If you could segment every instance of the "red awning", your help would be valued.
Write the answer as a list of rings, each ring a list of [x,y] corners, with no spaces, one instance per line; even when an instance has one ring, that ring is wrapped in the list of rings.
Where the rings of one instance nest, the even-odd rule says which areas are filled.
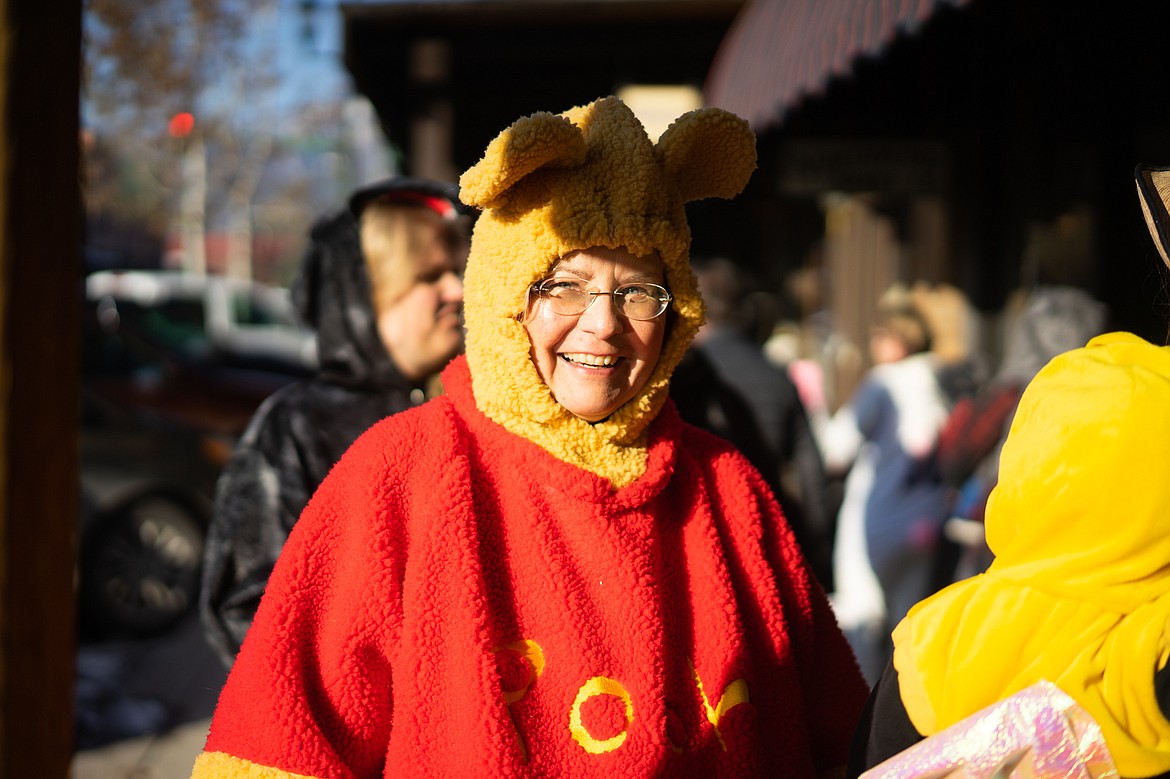
[[[914,34],[939,6],[965,6],[971,0],[749,0],[730,28],[717,53],[704,88],[706,104],[729,110],[748,119],[754,129],[761,130],[782,120],[785,113],[805,95],[820,94],[832,77],[848,75],[856,58],[877,55],[900,34]]]

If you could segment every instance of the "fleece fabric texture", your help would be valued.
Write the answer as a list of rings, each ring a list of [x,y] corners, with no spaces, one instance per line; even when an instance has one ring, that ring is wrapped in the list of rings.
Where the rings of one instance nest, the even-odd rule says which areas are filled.
[[[215,713],[206,748],[195,765],[195,777],[638,776],[815,776],[844,767],[847,745],[867,691],[828,605],[758,472],[724,441],[681,422],[669,402],[647,430],[647,464],[641,477],[623,488],[559,459],[489,419],[476,406],[465,358],[457,358],[443,375],[447,395],[380,423],[361,437],[324,482],[294,529]]]
[[[986,573],[958,583],[917,605],[894,631],[894,659],[902,702],[917,732],[930,736],[986,706],[1044,679],[1057,685],[1096,718],[1122,777],[1149,777],[1170,770],[1170,726],[1158,702],[1154,678],[1170,656],[1170,535],[1166,530],[1166,508],[1170,503],[1170,458],[1165,455],[1170,432],[1170,347],[1156,347],[1128,333],[1111,333],[1052,360],[1025,389],[1001,456],[999,481],[989,499],[985,520],[989,547],[997,557]]]
[[[618,98],[608,97],[561,114],[539,113],[518,120],[490,143],[482,159],[459,179],[461,200],[483,209],[474,230],[465,278],[466,351],[478,406],[493,420],[568,462],[624,486],[641,476],[647,457],[645,430],[667,397],[669,379],[703,320],[703,305],[689,261],[690,234],[684,207],[687,202],[710,197],[733,198],[746,184],[756,166],[755,136],[744,120],[718,108],[701,109],[681,116],[653,143],[636,117]],[[622,248],[639,257],[657,252],[664,264],[667,285],[673,295],[668,334],[655,369],[642,391],[602,423],[591,424],[572,415],[552,397],[529,358],[529,341],[519,317],[524,312],[529,287],[547,275],[555,262],[569,253],[594,247]]]
[[[425,401],[424,390],[401,375],[377,335],[370,282],[360,247],[357,221],[349,209],[320,219],[310,231],[310,244],[293,289],[293,300],[303,320],[315,330],[321,368],[317,375],[292,383],[266,400],[253,416],[218,481],[204,559],[200,606],[205,635],[223,662],[230,667],[252,621],[272,569],[292,526],[326,473],[360,434],[382,418]]]

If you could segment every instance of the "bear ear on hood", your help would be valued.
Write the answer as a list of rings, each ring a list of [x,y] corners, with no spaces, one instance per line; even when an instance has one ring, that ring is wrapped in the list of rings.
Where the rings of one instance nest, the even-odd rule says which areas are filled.
[[[674,121],[662,135],[656,145],[663,161],[664,175],[684,203],[711,197],[732,198],[742,191],[756,167],[756,139],[747,122],[734,114],[718,108],[704,108],[686,113]]]
[[[465,204],[485,208],[494,208],[500,206],[508,191],[528,175],[542,168],[570,168],[583,165],[586,155],[586,146],[581,130],[566,118],[543,111],[520,119],[500,133],[488,146],[482,159],[460,177],[460,198]]]

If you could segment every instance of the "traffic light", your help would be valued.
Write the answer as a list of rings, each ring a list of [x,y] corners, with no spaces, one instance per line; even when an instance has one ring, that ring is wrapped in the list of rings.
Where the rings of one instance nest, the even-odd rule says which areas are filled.
[[[177,138],[183,138],[190,134],[194,127],[195,120],[192,114],[188,112],[179,112],[171,117],[168,124],[168,131],[171,136]]]

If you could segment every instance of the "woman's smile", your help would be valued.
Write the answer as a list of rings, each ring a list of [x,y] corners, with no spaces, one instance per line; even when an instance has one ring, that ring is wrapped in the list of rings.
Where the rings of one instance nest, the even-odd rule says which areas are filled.
[[[611,368],[616,365],[621,358],[611,355],[596,355],[577,353],[570,354],[560,354],[561,359],[572,364],[584,367],[595,369]]]

